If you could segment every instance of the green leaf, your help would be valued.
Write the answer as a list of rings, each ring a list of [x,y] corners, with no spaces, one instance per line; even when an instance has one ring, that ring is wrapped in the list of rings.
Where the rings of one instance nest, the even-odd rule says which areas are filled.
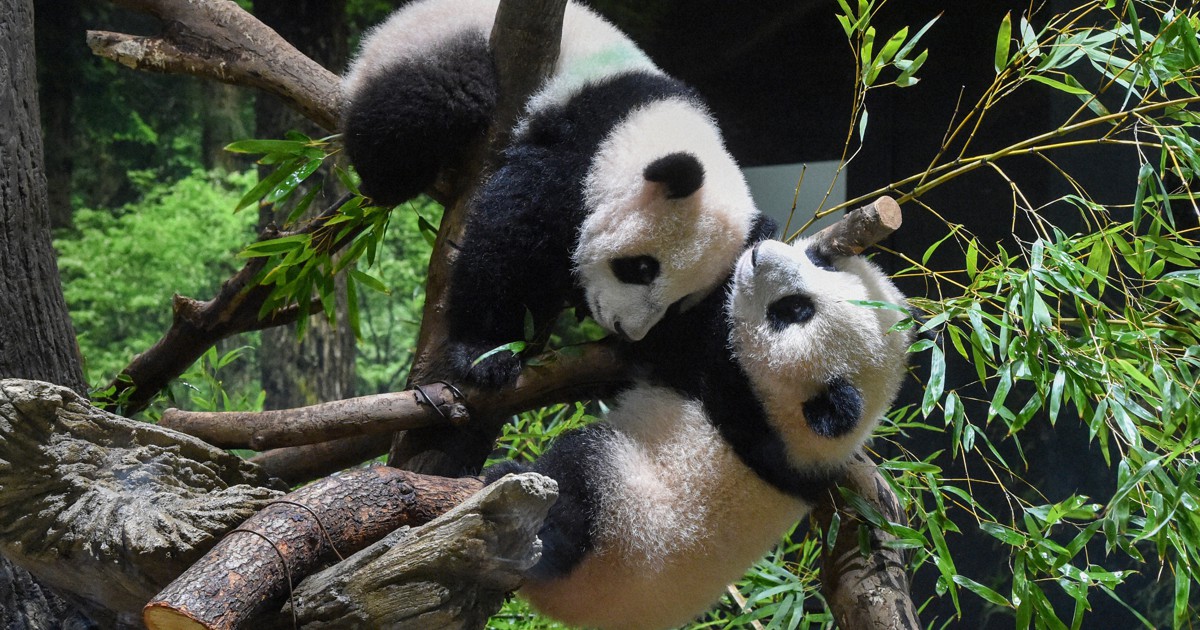
[[[1011,12],[1008,12],[1003,18],[997,35],[994,62],[995,74],[999,74],[1008,64],[1011,41]]]
[[[375,291],[387,295],[391,293],[388,287],[379,279],[365,272],[351,266],[349,272],[350,276],[356,281]]]
[[[288,154],[298,154],[309,144],[304,141],[269,139],[249,139],[234,142],[223,147],[226,151],[238,153],[257,154],[279,153]]]
[[[311,241],[311,234],[295,234],[274,239],[252,243],[239,253],[239,257],[245,258],[269,256],[299,248],[307,247]]]
[[[908,26],[902,28],[887,41],[875,59],[882,65],[890,62],[894,55],[896,54],[907,37],[908,31]]]
[[[957,584],[966,588],[990,603],[1006,607],[1012,607],[1009,601],[997,592],[962,575],[954,575],[952,579]]]
[[[1092,96],[1091,92],[1081,87],[1074,86],[1050,78],[1043,75],[1033,74],[1027,76],[1029,79],[1049,86],[1061,91],[1071,94],[1088,96]]]
[[[942,350],[934,345],[930,357],[931,364],[930,371],[930,376],[926,384],[921,407],[922,414],[927,417],[934,411],[943,391],[945,379],[945,362]]]
[[[495,354],[506,351],[511,353],[517,355],[524,351],[527,345],[525,341],[514,341],[494,348],[482,354],[471,363],[472,367],[478,364],[487,358]]]

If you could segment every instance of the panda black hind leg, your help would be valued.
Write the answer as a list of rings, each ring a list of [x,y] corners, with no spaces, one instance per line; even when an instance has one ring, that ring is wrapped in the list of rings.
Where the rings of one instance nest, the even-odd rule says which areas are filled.
[[[342,126],[346,153],[362,179],[362,192],[381,205],[395,205],[416,196],[433,184],[439,171],[458,156],[471,142],[484,136],[496,105],[497,93],[496,73],[483,33],[466,31],[441,43],[427,55],[365,70],[348,86]]]
[[[491,484],[506,474],[533,471],[551,478],[557,483],[559,495],[538,533],[542,546],[542,556],[527,574],[527,578],[538,581],[552,580],[569,574],[593,548],[592,532],[598,504],[598,484],[613,474],[604,444],[614,439],[611,427],[603,424],[594,424],[587,427],[566,432],[556,438],[552,446],[532,466],[510,461],[502,462],[483,471],[484,481]]]

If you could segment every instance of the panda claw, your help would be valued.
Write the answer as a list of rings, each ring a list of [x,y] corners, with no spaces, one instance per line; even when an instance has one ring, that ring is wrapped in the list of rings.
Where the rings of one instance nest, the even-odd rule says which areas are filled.
[[[493,346],[485,348],[474,344],[459,344],[450,349],[446,354],[449,370],[456,380],[485,389],[497,389],[512,384],[520,373],[521,363],[519,356],[506,351],[497,352],[475,363],[479,357],[489,351]]]

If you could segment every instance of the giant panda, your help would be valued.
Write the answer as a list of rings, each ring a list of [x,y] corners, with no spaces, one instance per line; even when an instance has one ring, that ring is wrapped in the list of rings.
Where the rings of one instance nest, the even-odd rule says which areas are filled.
[[[725,296],[719,293],[654,331],[635,349],[645,368],[635,384],[618,396],[604,420],[561,436],[531,468],[558,481],[560,495],[539,533],[544,551],[519,592],[539,611],[570,624],[599,628],[669,628],[688,622],[714,604],[728,584],[737,579],[828,491],[896,396],[903,375],[910,333],[890,330],[903,317],[899,312],[854,303],[865,300],[902,304],[905,299],[877,267],[858,257],[830,259],[816,253],[807,240],[794,246],[766,240],[740,256]],[[484,471],[490,482],[524,466],[507,461]]]
[[[572,2],[566,6],[560,55],[550,77],[528,100],[501,163],[472,201],[448,296],[449,345],[443,354],[444,370],[484,386],[508,384],[519,372],[520,362],[511,353],[495,353],[474,367],[475,359],[493,348],[523,339],[527,311],[540,331],[567,303],[592,316],[604,329],[632,342],[640,339],[673,308],[684,309],[717,288],[739,254],[757,212],[744,179],[708,109],[693,90],[662,72],[622,33],[587,8]],[[405,6],[369,33],[344,79],[344,148],[362,179],[362,191],[383,205],[399,203],[430,187],[441,169],[453,162],[459,149],[485,134],[497,100],[496,76],[487,42],[499,0],[419,0]]]

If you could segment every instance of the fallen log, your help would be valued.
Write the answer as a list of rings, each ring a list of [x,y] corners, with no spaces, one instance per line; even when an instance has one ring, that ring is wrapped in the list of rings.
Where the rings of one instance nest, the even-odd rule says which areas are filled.
[[[293,585],[325,561],[356,552],[399,527],[424,523],[456,506],[483,486],[478,478],[450,478],[425,476],[383,466],[376,466],[332,476],[277,499],[225,536],[216,546],[146,604],[142,618],[150,629],[195,628],[234,628],[256,614],[279,607]]]
[[[298,623],[305,628],[422,628],[459,629],[482,628],[501,604],[505,595],[518,587],[524,573],[541,555],[536,533],[557,495],[557,485],[547,477],[529,473],[505,477],[429,524],[419,528],[398,530],[360,553],[302,581],[291,599]]]

